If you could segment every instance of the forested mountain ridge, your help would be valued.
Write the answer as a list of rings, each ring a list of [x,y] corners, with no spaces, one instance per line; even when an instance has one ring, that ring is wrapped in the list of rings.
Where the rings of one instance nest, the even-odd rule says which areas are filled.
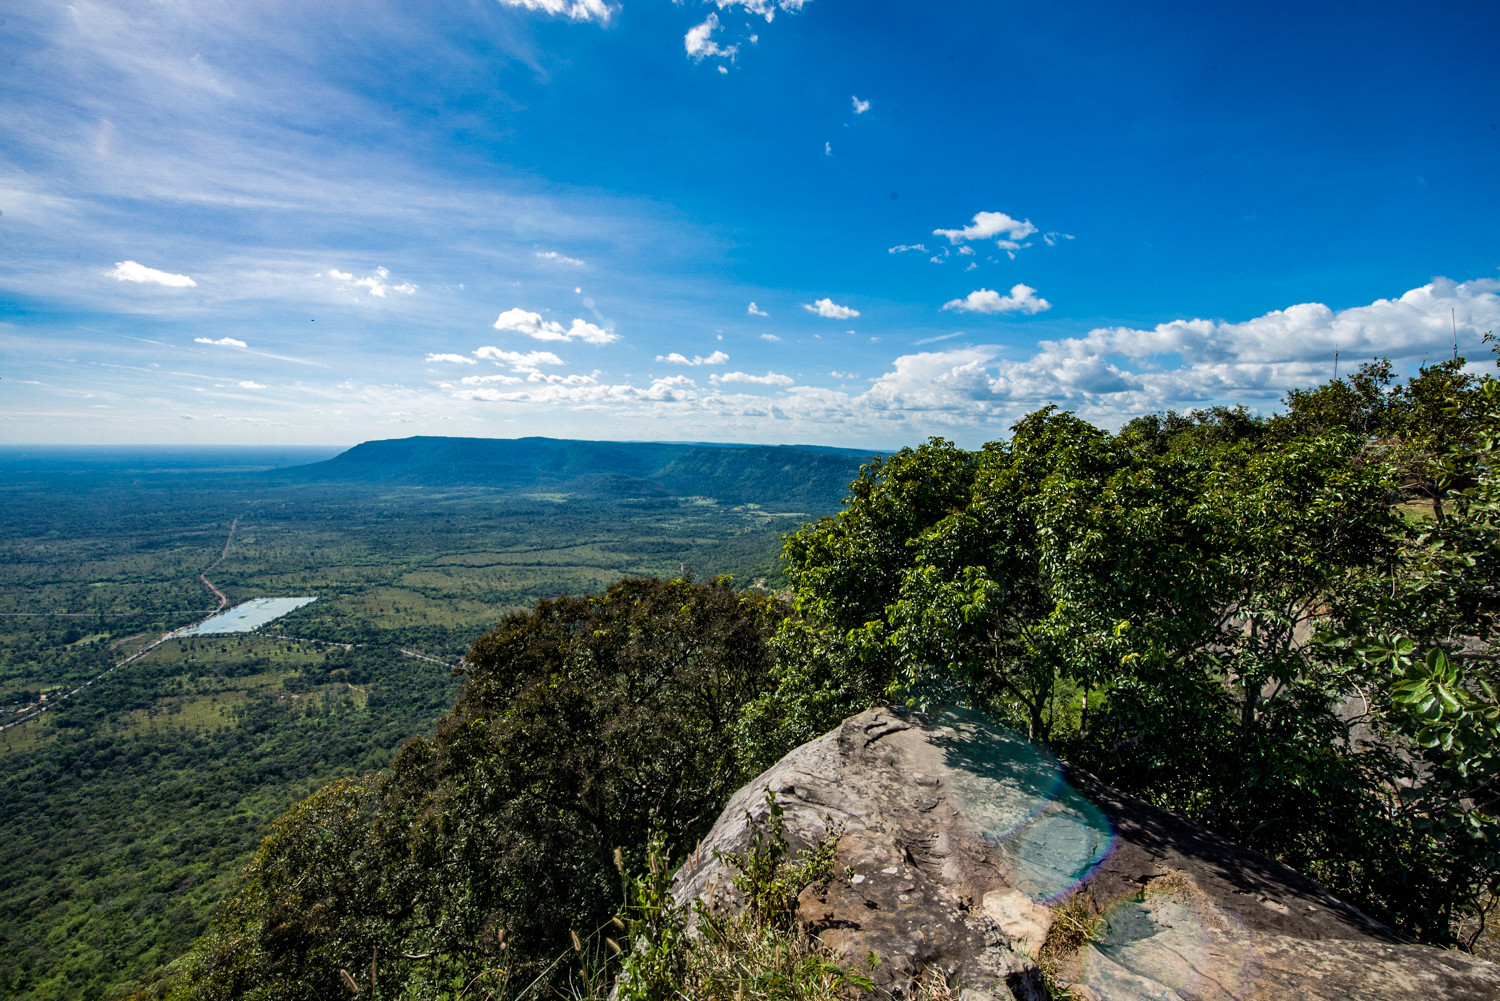
[[[275,475],[302,482],[370,482],[447,487],[466,486],[505,490],[553,491],[618,497],[708,496],[725,503],[799,504],[823,507],[837,504],[859,468],[874,453],[858,450],[792,445],[771,446],[688,443],[582,441],[536,437],[509,439],[417,436],[408,438],[367,441],[325,461],[280,471]]]

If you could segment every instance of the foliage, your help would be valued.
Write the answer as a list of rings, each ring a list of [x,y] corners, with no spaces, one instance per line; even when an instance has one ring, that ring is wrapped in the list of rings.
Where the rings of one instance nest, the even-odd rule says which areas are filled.
[[[849,696],[878,692],[920,706],[958,699],[987,709],[1113,782],[1302,868],[1391,923],[1434,941],[1445,941],[1458,916],[1479,906],[1496,860],[1479,831],[1491,822],[1489,660],[1467,656],[1464,670],[1452,665],[1464,642],[1488,649],[1497,564],[1487,491],[1500,389],[1467,373],[1462,359],[1424,369],[1401,386],[1381,361],[1323,387],[1288,394],[1286,413],[1264,421],[1237,408],[1140,418],[1113,435],[1047,407],[1016,424],[1011,439],[969,454],[939,439],[864,468],[843,511],[791,536],[784,550],[802,624],[782,628],[816,636],[818,662],[861,666]],[[787,667],[768,700],[786,717],[815,714],[822,703],[851,706]],[[1382,660],[1357,638],[1395,630],[1442,649],[1428,658]],[[1416,497],[1433,505],[1430,523],[1403,517],[1400,502]],[[1358,663],[1330,645],[1309,642],[1315,630],[1343,639]],[[1468,846],[1439,817],[1462,813]]]
[[[719,856],[735,869],[734,884],[745,904],[733,913],[701,900],[695,903],[696,935],[685,937],[686,907],[672,903],[665,856],[660,854],[660,842],[653,842],[647,875],[630,879],[632,950],[623,964],[618,995],[627,1001],[744,1001],[745,997],[774,1001],[832,1001],[874,989],[867,976],[839,966],[819,944],[797,928],[794,921],[797,897],[807,887],[827,886],[835,876],[833,862],[838,832],[830,829],[820,841],[794,856],[785,838],[781,807],[772,791],[766,790],[767,817],[763,820],[746,811],[750,842],[746,850]]]
[[[546,599],[531,612],[511,614],[476,644],[464,664],[464,693],[431,738],[415,738],[402,749],[388,774],[343,792],[337,824],[325,819],[320,798],[290,814],[284,834],[268,842],[193,955],[175,997],[314,998],[329,992],[343,969],[377,953],[391,989],[420,979],[443,983],[452,972],[493,969],[503,931],[508,975],[565,980],[577,960],[552,968],[557,948],[582,929],[603,925],[613,911],[612,845],[632,856],[658,831],[667,850],[681,850],[707,829],[723,800],[745,780],[731,749],[728,722],[765,686],[770,658],[767,642],[785,610],[770,598],[736,594],[725,581],[631,579],[593,597]]]

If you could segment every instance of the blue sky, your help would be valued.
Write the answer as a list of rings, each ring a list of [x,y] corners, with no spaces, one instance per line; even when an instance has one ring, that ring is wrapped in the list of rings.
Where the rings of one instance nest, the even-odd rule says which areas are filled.
[[[0,437],[12,443],[345,443],[418,434],[824,443],[888,448],[939,434],[971,446],[1003,436],[1016,417],[1053,402],[1109,427],[1145,411],[1241,402],[1268,412],[1286,390],[1328,377],[1335,347],[1346,366],[1379,353],[1407,367],[1460,350],[1479,359],[1481,332],[1500,328],[1500,77],[1491,49],[1500,21],[1497,4],[1174,5],[842,2],[831,0],[479,0],[453,4],[41,1],[0,11]]]

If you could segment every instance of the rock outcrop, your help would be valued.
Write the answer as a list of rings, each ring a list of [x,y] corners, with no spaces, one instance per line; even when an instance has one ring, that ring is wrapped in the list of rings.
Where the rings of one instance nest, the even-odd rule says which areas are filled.
[[[851,872],[819,894],[810,887],[799,900],[799,919],[849,964],[862,965],[872,951],[881,958],[872,973],[880,986],[900,997],[924,971],[937,972],[971,1001],[987,998],[1045,999],[1042,966],[1077,997],[1102,1001],[1228,1001],[1232,999],[1500,999],[1500,968],[1475,958],[1407,942],[1289,868],[1063,767],[1019,736],[970,712],[924,715],[878,708],[848,719],[831,733],[801,746],[737,794],[676,881],[680,902],[708,895],[735,906],[731,877],[714,852],[743,850],[751,836],[747,815],[764,816],[764,789],[776,792],[790,844],[805,847],[837,829],[837,863]]]

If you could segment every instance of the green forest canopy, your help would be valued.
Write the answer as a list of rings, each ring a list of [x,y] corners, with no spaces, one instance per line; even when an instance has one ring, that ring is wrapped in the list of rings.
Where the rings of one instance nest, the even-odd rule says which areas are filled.
[[[938,438],[863,467],[841,511],[786,537],[790,602],[731,590],[724,581],[627,579],[597,597],[557,599],[511,616],[473,647],[459,701],[432,737],[413,738],[388,770],[325,788],[279,821],[208,933],[156,989],[175,998],[315,998],[333,994],[346,970],[381,964],[380,997],[514,996],[516,984],[566,976],[570,935],[602,930],[621,904],[615,853],[638,865],[652,833],[678,858],[700,837],[731,790],[789,749],[873,702],[979,705],[1116,785],[1301,869],[1391,925],[1433,944],[1470,944],[1497,888],[1495,753],[1500,736],[1493,659],[1497,559],[1495,445],[1500,426],[1500,383],[1470,374],[1460,358],[1397,384],[1384,363],[1287,398],[1285,412],[1264,420],[1238,408],[1142,417],[1113,434],[1049,407],[1022,419],[1009,439],[970,453]]]

